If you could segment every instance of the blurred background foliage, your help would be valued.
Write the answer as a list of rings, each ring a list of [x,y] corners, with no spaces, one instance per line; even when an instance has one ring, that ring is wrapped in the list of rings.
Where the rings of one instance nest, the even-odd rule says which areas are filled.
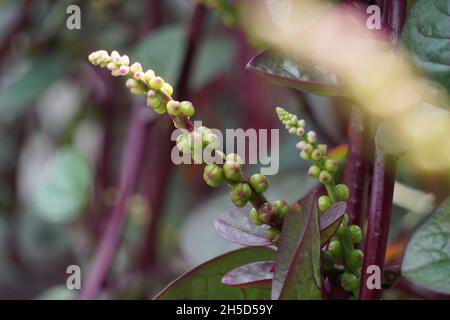
[[[126,220],[122,239],[101,296],[105,298],[149,298],[180,273],[234,247],[215,234],[213,220],[231,206],[226,189],[211,190],[201,179],[202,169],[198,166],[173,166],[167,163],[172,144],[162,143],[170,119],[157,120],[142,98],[133,99],[120,79],[112,79],[108,74],[89,65],[87,55],[96,49],[117,50],[155,72],[174,85],[180,77],[186,52],[186,38],[195,2],[184,0],[105,0],[91,1],[59,0],[20,1],[2,0],[0,4],[0,299],[23,298],[74,298],[74,293],[65,289],[67,265],[78,264],[85,279],[116,198],[130,117],[133,105],[142,106],[144,145],[140,161],[138,178],[126,200]],[[262,48],[239,28],[240,1],[204,1],[208,6],[185,92],[198,108],[197,118],[212,128],[279,128],[274,111],[275,105],[284,105],[306,118],[310,128],[317,130],[321,140],[335,146],[345,142],[348,107],[334,108],[341,102],[334,99],[313,97],[277,87],[245,70],[246,62]],[[307,168],[299,160],[294,146],[295,140],[280,129],[280,174],[268,178],[271,184],[269,199],[283,198],[293,202],[311,189],[315,182],[305,174]],[[406,162],[401,162],[398,177],[399,181],[427,192],[433,192],[437,198],[448,193],[448,180],[408,172]],[[405,221],[411,209],[398,207],[394,211],[392,241],[396,241],[405,224],[414,226],[417,216]],[[81,7],[81,30],[68,30],[66,8],[73,3]],[[259,166],[249,166],[248,172],[256,172]]]

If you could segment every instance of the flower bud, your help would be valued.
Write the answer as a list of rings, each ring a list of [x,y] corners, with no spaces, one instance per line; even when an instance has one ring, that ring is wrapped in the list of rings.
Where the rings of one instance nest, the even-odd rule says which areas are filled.
[[[149,84],[151,80],[155,77],[155,74],[153,70],[150,69],[146,71],[143,76],[143,80],[147,83]]]
[[[128,79],[126,82],[126,87],[131,89],[132,88],[136,88],[138,86],[138,82],[136,80],[132,79]]]
[[[226,178],[231,180],[232,181],[240,181],[242,177],[242,173],[241,166],[237,163],[233,161],[225,161],[225,162],[223,166],[223,171]]]
[[[320,211],[323,212],[327,211],[331,206],[331,201],[329,197],[325,195],[318,197],[318,206]]]
[[[241,166],[243,164],[243,160],[242,159],[238,154],[234,153],[229,153],[231,154],[226,155],[225,161],[235,162],[236,163]]]
[[[306,131],[302,128],[300,127],[296,129],[296,135],[299,136],[303,136],[305,132]]]
[[[164,81],[161,77],[157,76],[153,78],[152,78],[149,83],[150,88],[156,91],[159,91],[163,87],[165,82]]]
[[[320,159],[322,155],[321,154],[320,150],[316,149],[314,149],[311,154],[311,158],[314,160],[316,160],[316,161]]]
[[[203,176],[204,179],[207,184],[212,187],[217,187],[222,183],[224,178],[223,176],[223,172],[221,168],[215,164],[210,164],[205,166]]]
[[[359,226],[356,225],[352,225],[348,227],[347,233],[349,238],[352,243],[359,243],[362,239],[362,232]]]
[[[253,207],[250,211],[249,216],[250,220],[257,226],[259,226],[263,224],[263,223],[260,219],[257,210],[254,208]]]
[[[127,55],[123,55],[121,58],[122,60],[122,64],[128,66],[130,62],[129,57]]]
[[[114,63],[110,62],[111,63],[108,63],[106,67],[107,67],[108,70],[112,71],[117,69],[117,67]]]
[[[341,275],[341,285],[343,289],[349,292],[352,292],[357,290],[359,285],[359,282],[356,276],[350,273],[346,272]]]
[[[186,135],[182,134],[178,136],[176,141],[177,143],[177,148],[184,154],[190,154],[191,150],[189,143],[188,144]]]
[[[336,191],[340,200],[343,201],[344,201],[348,200],[349,196],[349,191],[348,187],[344,184],[339,184],[337,185],[336,186]]]
[[[145,90],[144,89],[140,87],[135,87],[137,88],[130,88],[130,92],[135,95],[140,95],[145,94]]]
[[[296,144],[296,149],[299,151],[303,150],[303,148],[305,144],[305,142],[303,141],[301,141]]]
[[[164,83],[164,84],[161,90],[162,90],[168,94],[168,95],[172,95],[173,93],[173,88],[170,84],[166,83]]]
[[[267,224],[268,223],[272,220],[273,214],[273,209],[271,204],[269,203],[265,203],[259,208],[258,213],[259,217],[262,222]]]
[[[331,159],[327,159],[325,162],[325,168],[329,173],[333,173],[337,171],[337,165],[336,161]]]
[[[155,96],[149,97],[147,99],[147,106],[151,107],[152,109],[156,109],[160,108],[162,104],[161,100],[158,95],[153,95]]]
[[[317,149],[321,152],[322,156],[325,156],[327,153],[327,145],[323,144],[319,144],[317,147]]]
[[[166,106],[168,114],[174,116],[179,116],[181,113],[180,103],[179,102],[174,100],[169,100]]]
[[[329,183],[332,179],[332,177],[330,173],[326,171],[321,171],[319,175],[319,181],[324,184],[325,184]]]
[[[243,201],[247,202],[251,196],[252,192],[250,187],[248,184],[244,183],[236,183],[236,184],[232,186],[231,194],[231,198],[232,202],[236,204],[236,202]]]
[[[348,258],[349,268],[353,269],[351,270],[356,270],[361,267],[362,267],[364,255],[362,251],[358,249],[353,249],[350,253]]]
[[[182,101],[180,106],[183,114],[184,114],[188,117],[192,117],[194,115],[195,111],[194,107],[191,102],[187,101]]]
[[[274,202],[273,201],[272,206],[273,210],[275,215],[282,219],[284,219],[287,215],[289,212],[290,207],[289,206],[288,202],[284,200],[278,200]]]
[[[313,131],[309,131],[307,134],[307,138],[308,142],[312,143],[313,144],[317,142],[317,136],[315,132]]]
[[[309,154],[307,152],[303,151],[301,151],[300,154],[301,159],[306,160],[306,161],[311,159]]]
[[[140,63],[136,62],[137,63],[133,63],[130,67],[130,71],[134,74],[138,72],[142,72],[142,67]]]
[[[319,167],[315,165],[313,165],[309,168],[308,172],[308,176],[309,175],[312,177],[317,179],[318,178],[321,171]]]
[[[331,257],[336,260],[341,259],[342,259],[342,251],[341,242],[338,240],[334,240],[330,242],[328,247],[328,251]]]
[[[303,146],[303,149],[302,150],[309,154],[313,151],[313,146],[311,144],[307,143],[306,142]]]
[[[138,80],[142,80],[144,76],[144,73],[142,72],[135,72],[133,75],[134,79]]]
[[[268,182],[267,178],[263,175],[259,174],[255,174],[250,177],[250,184],[253,190],[259,193],[263,193],[267,191],[268,187]]]
[[[277,242],[279,238],[280,232],[278,229],[271,227],[270,227],[267,232],[267,238],[268,240],[273,242]]]

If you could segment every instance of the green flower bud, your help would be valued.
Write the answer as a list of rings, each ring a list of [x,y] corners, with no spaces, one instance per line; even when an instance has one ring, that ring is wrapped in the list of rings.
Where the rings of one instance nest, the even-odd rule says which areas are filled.
[[[304,151],[309,154],[311,154],[311,153],[313,150],[313,146],[311,144],[307,143],[306,142],[303,146],[302,150],[303,148],[303,152]]]
[[[180,115],[182,111],[181,112],[180,104],[179,102],[174,100],[169,100],[166,106],[168,114],[172,116],[178,116]]]
[[[319,175],[319,181],[324,184],[329,183],[332,179],[332,177],[330,173],[326,171],[321,171]]]
[[[331,257],[336,260],[341,259],[342,259],[343,255],[341,243],[339,240],[334,240],[330,242],[328,247],[328,251]]]
[[[325,168],[329,173],[333,173],[337,171],[337,163],[336,161],[331,159],[327,159],[325,162]]]
[[[358,249],[353,249],[350,253],[348,258],[349,268],[351,268],[353,270],[357,270],[357,269],[362,267],[364,255],[362,251]]]
[[[171,96],[173,93],[173,88],[170,84],[166,83],[164,83],[163,87],[160,89],[162,90],[167,93],[167,94]]]
[[[164,81],[161,77],[157,76],[153,78],[152,78],[149,83],[150,88],[157,91],[161,90],[164,85],[165,82]]]
[[[262,222],[267,224],[272,220],[273,214],[273,209],[271,204],[269,203],[265,203],[259,208],[258,213],[259,217]]]
[[[268,240],[273,242],[277,242],[279,237],[280,231],[275,228],[271,227],[270,227],[267,232],[267,238]]]
[[[317,179],[318,178],[321,171],[319,167],[315,165],[313,165],[309,168],[308,172],[308,176],[309,175],[312,177]]]
[[[149,97],[147,99],[147,106],[151,107],[153,110],[161,108],[162,104],[162,102],[158,95],[153,95],[155,96]]]
[[[180,105],[182,113],[186,115],[187,117],[191,117],[194,115],[195,111],[194,107],[191,102],[187,101],[182,101]]]
[[[250,184],[253,190],[259,193],[263,193],[267,191],[268,187],[268,182],[267,178],[263,175],[259,174],[255,174],[250,177]]]
[[[336,186],[336,190],[339,197],[339,199],[343,201],[348,200],[349,196],[349,191],[348,187],[344,184],[339,184],[337,185]]]
[[[246,183],[236,183],[236,184],[232,186],[231,195],[231,199],[233,202],[238,201],[248,201],[251,196],[252,192],[250,186]]]
[[[347,228],[345,224],[343,223],[341,223],[336,232],[336,236],[340,237],[344,235],[347,231]]]
[[[242,174],[241,165],[235,162],[231,161],[226,161],[223,166],[223,171],[226,178],[232,181],[240,181],[242,178]]]
[[[214,164],[210,164],[205,166],[203,176],[204,179],[207,184],[212,187],[217,187],[222,183],[224,178],[222,169],[218,166]]]
[[[324,270],[333,270],[335,265],[335,260],[333,259],[328,251],[323,251],[321,255],[321,265],[322,265]]]
[[[320,159],[322,155],[321,154],[320,150],[316,149],[314,149],[311,153],[311,157],[312,159],[317,161],[318,160]]]
[[[319,144],[317,147],[317,149],[321,152],[322,156],[325,156],[327,153],[327,145],[323,144]]]
[[[263,223],[260,219],[257,210],[254,208],[253,207],[250,211],[249,216],[251,221],[257,226],[259,226],[263,224]]]
[[[353,292],[357,290],[359,285],[359,282],[356,276],[350,273],[346,272],[341,275],[341,285],[344,290],[351,292]]]
[[[232,201],[235,206],[240,208],[245,206],[246,205],[248,201],[247,200],[243,200],[244,199],[240,200],[235,200],[233,201],[232,199]]]
[[[359,226],[355,225],[352,225],[348,227],[348,236],[351,242],[354,243],[359,243],[362,239],[362,232]]]
[[[149,84],[151,80],[155,77],[155,74],[153,70],[150,69],[146,71],[143,76],[143,80],[147,83]],[[164,86],[163,87],[164,89]]]
[[[274,202],[273,201],[272,206],[273,210],[276,216],[277,216],[282,219],[284,219],[287,215],[289,212],[290,207],[289,206],[288,202],[284,200],[278,200]]]
[[[234,153],[229,153],[231,154],[226,155],[225,161],[230,162],[234,162],[241,166],[243,164],[243,160],[242,159],[238,154]]]
[[[326,211],[331,207],[332,203],[329,197],[325,195],[318,197],[318,203],[319,209],[321,212],[325,212]]]
[[[300,156],[302,159],[308,161],[306,160],[310,160],[310,155],[306,152],[304,150],[300,152]]]

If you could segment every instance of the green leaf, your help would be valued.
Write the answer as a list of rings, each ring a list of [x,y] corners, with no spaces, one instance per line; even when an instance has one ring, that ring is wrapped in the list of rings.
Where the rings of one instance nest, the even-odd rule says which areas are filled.
[[[414,58],[418,65],[424,69],[437,81],[441,84],[450,92],[450,47],[449,43],[450,33],[450,25],[449,21],[450,7],[447,0],[417,0],[412,8],[402,33],[401,39],[406,48],[412,53]]]
[[[281,235],[275,265],[275,270],[274,279],[272,285],[272,299],[307,300],[321,299],[320,268],[320,244],[319,221],[317,203],[317,192],[310,193],[304,198],[299,201],[300,207],[294,205],[285,220],[283,229]]]
[[[343,220],[345,213],[347,207],[346,202],[343,201],[336,203],[331,207],[323,214],[320,217],[320,230],[321,246],[327,243],[334,235],[337,231]]]
[[[173,25],[158,29],[158,31],[152,33],[147,37],[143,39],[130,55],[133,61],[137,61],[141,63],[144,69],[151,69],[155,71],[155,73],[163,78],[169,83],[174,85],[181,69],[182,59],[185,46],[185,33],[183,25]]]
[[[261,287],[265,287],[270,288],[272,281],[273,277],[273,273],[274,261],[258,261],[260,262],[255,262],[241,266],[231,271],[224,275],[222,279],[222,283],[228,286],[241,287],[239,288]]]
[[[0,88],[0,118],[4,121],[12,121],[15,119],[30,106],[34,100],[38,97],[56,80],[62,75],[64,71],[65,61],[64,57],[59,53],[49,55],[34,57],[29,64],[24,66],[21,73],[18,69],[19,76],[15,77],[11,76],[12,80],[8,82]]]
[[[92,183],[92,171],[89,162],[80,153],[73,149],[69,148],[65,148],[58,151],[50,164],[49,171],[46,177],[37,191],[33,200],[38,214],[45,219],[51,222],[58,223],[70,222],[80,214],[87,204]]]
[[[337,76],[329,72],[318,66],[306,61],[299,61],[291,58],[285,57],[280,54],[273,51],[267,50],[254,57],[248,64],[246,68],[258,74],[267,77],[277,84],[313,94],[327,96],[334,96],[342,94],[342,90],[338,86]]]
[[[274,251],[270,249],[261,247],[255,247],[236,250],[213,259],[205,263],[182,275],[170,284],[157,295],[154,299],[161,300],[177,300],[181,299],[198,300],[216,300],[220,299],[229,300],[239,300],[270,299],[270,288],[251,288],[245,289],[226,286],[221,283],[223,276],[230,271],[238,267],[252,262],[273,260],[275,255]]]
[[[407,246],[402,266],[402,275],[411,281],[417,284],[437,292],[446,294],[450,294],[450,199],[449,197],[441,205],[414,233]]]

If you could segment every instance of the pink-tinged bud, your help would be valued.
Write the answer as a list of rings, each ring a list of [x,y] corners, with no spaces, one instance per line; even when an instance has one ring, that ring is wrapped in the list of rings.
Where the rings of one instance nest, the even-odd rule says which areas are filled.
[[[115,70],[117,67],[114,63],[111,62],[107,64],[107,69],[111,71]]]
[[[119,69],[119,73],[122,75],[127,75],[129,72],[129,67],[125,65],[122,65]]]
[[[297,128],[296,130],[296,134],[297,136],[301,136],[304,135],[304,129],[302,128]]]
[[[308,141],[311,143],[313,143],[317,142],[317,136],[315,132],[313,131],[309,131],[307,134]]]
[[[153,90],[148,90],[147,95],[149,97],[154,97],[156,94],[157,93]]]
[[[303,141],[301,141],[296,144],[296,149],[299,151],[303,150],[303,148],[305,144],[305,142]]]
[[[143,77],[144,76],[143,72],[135,72],[134,75],[133,75],[136,80],[141,80]]]
[[[142,67],[140,63],[136,62],[137,63],[133,63],[130,67],[130,69],[133,74],[137,72],[142,72]]]

